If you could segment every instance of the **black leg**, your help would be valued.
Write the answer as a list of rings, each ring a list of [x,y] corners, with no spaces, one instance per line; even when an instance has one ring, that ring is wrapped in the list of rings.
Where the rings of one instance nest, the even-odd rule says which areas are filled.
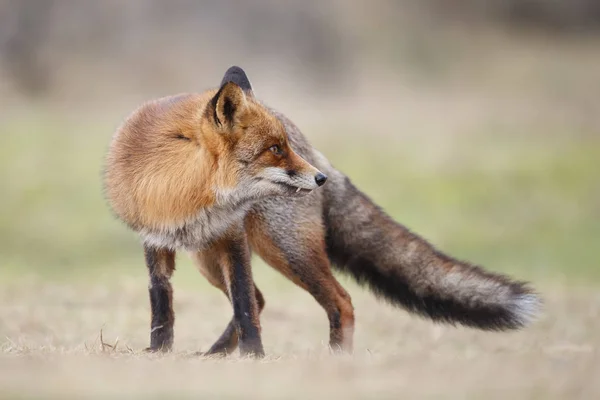
[[[206,355],[223,355],[230,354],[238,347],[238,333],[236,327],[236,323],[233,317],[222,334],[207,352],[201,354]],[[265,302],[263,295],[255,285],[255,292],[257,300],[259,314],[262,312]]]
[[[264,357],[264,351],[261,339],[260,333],[259,310],[251,271],[249,247],[244,237],[243,239],[233,240],[227,243],[225,250],[227,253],[227,261],[224,266],[223,274],[226,278],[233,308],[234,314],[233,318],[235,327],[238,334],[240,353],[243,355],[253,355],[257,357]]]
[[[151,308],[151,337],[149,351],[161,351],[165,352],[171,350],[173,342],[174,313],[172,305],[172,297],[173,293],[170,281],[175,265],[175,252],[167,249],[157,249],[144,245],[145,257],[150,276],[149,293]]]

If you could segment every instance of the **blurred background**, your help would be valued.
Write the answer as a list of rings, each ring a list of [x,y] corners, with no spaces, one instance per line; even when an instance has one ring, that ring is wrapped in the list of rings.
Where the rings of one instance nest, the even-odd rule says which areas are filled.
[[[144,0],[0,0],[0,351],[0,395],[31,393],[118,395],[154,390],[239,396],[242,388],[252,388],[259,398],[322,397],[325,389],[346,398],[397,398],[398,392],[449,397],[495,398],[598,398],[599,385],[600,269],[600,1],[596,0],[356,0],[240,1]],[[284,356],[248,369],[248,363],[209,363],[178,358],[149,362],[138,351],[147,346],[149,318],[146,270],[138,238],[112,216],[102,195],[101,178],[105,153],[114,130],[143,100],[215,87],[231,64],[245,68],[260,99],[289,116],[317,148],[389,214],[451,255],[533,282],[547,304],[541,321],[523,333],[496,335],[435,325],[388,307],[340,276],[353,298],[357,316],[356,357],[349,361],[311,356],[311,351],[326,355],[327,322],[321,308],[304,292],[255,259],[254,276],[268,303],[261,320],[267,353]],[[195,271],[186,255],[180,255],[175,276],[176,350],[205,350],[220,333],[231,315],[230,304]],[[85,357],[73,361],[70,357],[106,352],[129,359],[129,364]],[[58,356],[61,368],[35,361]],[[231,375],[243,380],[231,386]]]
[[[305,1],[132,1],[2,0],[0,6],[0,173],[3,189],[0,198],[0,248],[2,272],[57,274],[117,268],[144,272],[138,240],[110,216],[101,192],[101,174],[104,154],[114,129],[139,103],[155,97],[215,87],[230,64],[246,69],[260,98],[290,116],[320,150],[393,216],[446,250],[498,270],[516,270],[521,275],[555,279],[600,277],[597,245],[600,241],[600,2],[593,0],[541,0]]]

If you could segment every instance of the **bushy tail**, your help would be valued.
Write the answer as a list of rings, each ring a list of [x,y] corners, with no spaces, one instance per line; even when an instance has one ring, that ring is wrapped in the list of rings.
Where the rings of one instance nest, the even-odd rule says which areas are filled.
[[[412,312],[428,317],[434,320],[454,324],[458,323],[468,326],[486,330],[498,330],[515,329],[522,327],[532,320],[540,306],[540,301],[536,294],[523,282],[514,281],[505,276],[485,271],[481,268],[452,258],[440,252],[425,240],[394,221],[361,192],[345,177],[336,171],[332,171],[328,184],[324,186],[325,195],[324,214],[327,230],[327,242],[328,254],[335,268],[352,276],[361,284],[366,284],[377,295]]]

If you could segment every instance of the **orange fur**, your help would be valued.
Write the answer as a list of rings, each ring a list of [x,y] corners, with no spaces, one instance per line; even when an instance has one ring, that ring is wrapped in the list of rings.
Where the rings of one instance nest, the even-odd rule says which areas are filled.
[[[155,230],[182,225],[201,210],[215,204],[217,191],[235,188],[239,184],[240,157],[249,156],[270,145],[279,144],[286,153],[286,157],[278,157],[268,151],[261,155],[255,167],[259,169],[271,166],[293,169],[316,170],[293,152],[289,146],[282,123],[251,96],[245,96],[239,87],[229,83],[224,88],[214,111],[223,126],[216,125],[211,117],[211,100],[218,91],[212,89],[201,94],[185,94],[163,98],[144,104],[130,116],[114,135],[107,160],[105,183],[108,200],[115,213],[130,226],[137,230],[144,228]],[[234,122],[225,122],[223,96],[233,101],[237,111]]]
[[[190,146],[197,138],[196,128],[201,117],[204,103],[208,102],[208,96],[188,95],[181,95],[161,99],[147,103],[134,112],[116,133],[111,146],[107,165],[106,184],[108,199],[117,215],[130,225],[137,227],[159,227],[163,224],[174,224],[181,223],[198,209],[214,204],[214,196],[209,189],[214,179],[215,165],[210,153],[204,149]],[[178,135],[182,135],[190,139],[190,143],[174,138]]]

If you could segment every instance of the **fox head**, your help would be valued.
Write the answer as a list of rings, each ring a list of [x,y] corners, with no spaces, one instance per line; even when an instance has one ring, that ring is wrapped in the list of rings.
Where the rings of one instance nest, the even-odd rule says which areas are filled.
[[[307,193],[324,184],[327,178],[324,174],[297,154],[291,147],[283,123],[262,104],[255,99],[249,80],[243,70],[238,67],[231,67],[225,74],[220,87],[205,107],[201,121],[200,131],[204,134],[209,143],[213,144],[223,170],[247,195],[262,197],[272,195],[291,195],[295,196]]]

